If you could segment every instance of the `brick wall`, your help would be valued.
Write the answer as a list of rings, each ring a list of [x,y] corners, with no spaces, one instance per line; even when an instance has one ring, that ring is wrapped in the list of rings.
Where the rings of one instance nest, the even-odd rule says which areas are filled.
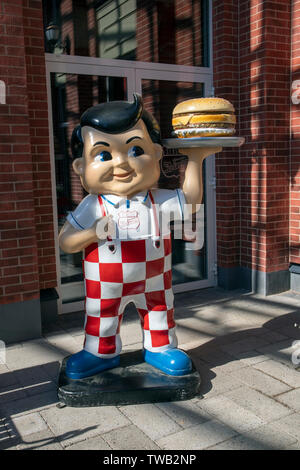
[[[1,239],[1,302],[8,303],[38,298],[40,289],[57,286],[56,275],[52,207],[47,106],[41,1],[30,0],[3,0],[0,5],[0,25],[1,37],[0,60],[0,77],[6,84],[6,104],[0,104],[1,135],[0,142],[1,163],[0,188],[2,195],[0,209]]]
[[[217,181],[216,200],[217,253],[218,257],[218,265],[224,268],[230,268],[240,264],[240,196],[239,151],[235,149],[229,148],[216,155],[216,177]],[[238,9],[235,0],[228,0],[224,2],[213,1],[213,55],[215,95],[229,100],[235,107],[238,123],[241,122],[239,107],[239,62],[237,42],[238,32]],[[239,123],[237,129],[237,135],[240,135]]]
[[[231,99],[236,107],[239,124],[237,134],[246,137],[246,144],[238,151],[228,151],[217,157],[217,200],[218,264],[223,267],[230,267],[240,265],[257,271],[270,272],[288,269],[289,237],[289,130],[290,68],[290,3],[284,0],[270,1],[258,0],[254,1],[244,0],[237,3],[229,0],[225,2],[214,1],[214,49],[215,89],[216,95]]]
[[[214,82],[216,95],[229,99],[235,106],[238,119],[237,134],[245,136],[246,144],[240,149],[229,149],[216,156],[217,192],[217,225],[218,265],[225,268],[240,266],[264,272],[285,270],[288,266],[289,230],[290,224],[291,262],[300,263],[299,239],[300,235],[299,190],[300,186],[299,163],[299,105],[291,104],[291,143],[289,116],[291,81],[299,79],[299,0],[288,2],[284,0],[242,0],[238,2],[213,0]],[[0,190],[3,196],[0,203],[2,276],[1,302],[12,302],[38,298],[40,289],[57,286],[56,274],[52,208],[48,124],[43,35],[42,2],[35,0],[3,0],[0,5],[0,79],[6,81],[7,105],[0,104],[0,147],[1,159]],[[174,6],[163,2],[138,1],[137,60],[175,62],[186,65],[201,65],[200,15],[199,2],[177,0]],[[166,10],[174,8],[175,50],[158,47],[160,35],[165,34],[162,21],[166,18]],[[72,10],[70,0],[62,0],[63,37],[69,34],[71,41],[71,53],[80,53],[83,44],[74,44],[74,32],[71,23]],[[86,18],[88,29],[94,29],[93,2],[89,0]],[[94,35],[87,45],[90,55],[97,54]],[[82,8],[82,0],[71,2],[74,8]],[[289,221],[289,190],[291,176],[291,200]],[[292,25],[292,49],[289,43]],[[148,96],[149,108],[153,105]],[[292,3],[292,23],[290,7]],[[290,76],[290,57],[292,68]]]
[[[291,193],[290,216],[290,262],[300,264],[300,0],[294,0],[292,7],[292,17],[291,15],[292,24],[291,59],[291,81],[293,97],[291,103]],[[297,86],[296,80],[299,81]]]
[[[281,0],[276,2],[256,1],[249,12],[249,1],[240,3],[240,17],[244,20],[239,33],[246,36],[241,43],[240,70],[248,72],[248,78],[240,92],[241,112],[243,119],[243,133],[246,137],[248,144],[241,149],[241,161],[245,166],[242,173],[243,179],[243,187],[247,189],[241,198],[242,211],[241,216],[241,236],[243,240],[241,246],[241,263],[247,267],[268,272],[288,269],[289,227],[289,84],[290,62],[290,15],[289,2]]]
[[[158,31],[157,28],[157,11],[155,7],[154,2],[150,0],[137,0],[137,25],[136,36],[137,46],[136,57],[138,61],[144,61],[159,62],[157,44]]]

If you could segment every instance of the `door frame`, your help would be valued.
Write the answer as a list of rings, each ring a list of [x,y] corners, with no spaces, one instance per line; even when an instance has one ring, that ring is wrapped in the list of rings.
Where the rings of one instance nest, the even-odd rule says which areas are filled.
[[[113,59],[106,59],[76,56],[58,55],[45,53],[48,102],[49,130],[50,150],[53,210],[55,237],[55,248],[57,273],[60,273],[60,260],[58,238],[58,220],[56,194],[55,158],[54,152],[52,110],[51,81],[51,73],[123,77],[127,77],[127,93],[129,101],[135,92],[142,94],[142,79],[149,79],[188,82],[198,82],[204,84],[204,96],[212,96],[213,86],[212,67],[199,67],[132,61]],[[206,158],[206,203],[210,210],[207,214],[206,225],[207,259],[207,279],[174,285],[173,289],[175,293],[215,286],[217,282],[215,269],[216,261],[216,226],[214,181],[215,173],[214,155]],[[61,283],[60,276],[58,276],[58,292],[59,296],[58,307],[58,313],[67,313],[82,310],[84,305],[83,301],[62,304],[61,295]]]

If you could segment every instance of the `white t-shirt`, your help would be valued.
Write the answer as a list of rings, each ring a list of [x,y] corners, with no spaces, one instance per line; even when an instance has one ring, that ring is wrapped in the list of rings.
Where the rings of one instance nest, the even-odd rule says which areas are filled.
[[[115,224],[115,238],[123,240],[130,239],[144,239],[152,237],[158,237],[158,235],[167,236],[170,232],[169,225],[170,221],[181,221],[184,217],[185,198],[182,190],[154,189],[151,192],[154,202],[152,204],[149,190],[136,194],[133,198],[129,199],[113,195],[102,195],[102,200],[106,215],[111,215]],[[81,202],[73,212],[68,215],[67,219],[72,226],[78,230],[89,229],[96,221],[102,217],[102,213],[99,201],[97,195],[89,194]]]

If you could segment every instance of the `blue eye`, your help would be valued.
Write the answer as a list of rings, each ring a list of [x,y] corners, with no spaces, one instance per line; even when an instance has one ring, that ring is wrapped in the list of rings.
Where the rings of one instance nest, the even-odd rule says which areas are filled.
[[[143,154],[144,154],[144,150],[140,147],[138,146],[134,146],[130,148],[128,152],[128,156],[131,157],[137,157]]]
[[[112,159],[112,155],[108,152],[106,151],[102,151],[102,152],[96,155],[95,160],[97,161],[101,160],[99,161],[107,161]]]

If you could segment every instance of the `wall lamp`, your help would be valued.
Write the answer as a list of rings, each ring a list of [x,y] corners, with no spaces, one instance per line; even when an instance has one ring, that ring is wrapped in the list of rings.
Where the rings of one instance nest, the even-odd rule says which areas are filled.
[[[70,45],[71,47],[69,35],[63,41],[59,39],[60,37],[60,29],[56,23],[52,22],[46,27],[45,32],[45,34],[47,42],[49,43],[52,49],[56,52],[55,49],[62,53],[66,53],[68,56],[70,53]]]

